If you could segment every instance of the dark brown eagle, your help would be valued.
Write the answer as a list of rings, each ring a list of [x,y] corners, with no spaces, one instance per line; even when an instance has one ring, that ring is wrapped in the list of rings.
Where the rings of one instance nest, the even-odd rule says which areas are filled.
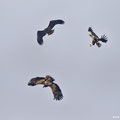
[[[30,86],[34,86],[39,84],[43,84],[44,85],[43,88],[46,87],[48,87],[49,86],[52,90],[54,97],[54,99],[59,100],[61,100],[63,97],[63,95],[59,86],[55,83],[52,81],[55,81],[55,79],[48,75],[45,77],[36,77],[31,79],[28,84]]]
[[[50,20],[48,27],[41,31],[37,31],[37,40],[40,45],[44,44],[43,43],[43,36],[47,35],[46,34],[50,35],[53,34],[54,30],[53,27],[58,24],[64,24],[64,21],[62,20],[52,20],[51,22]]]
[[[89,27],[88,30],[91,34],[90,33],[90,37],[94,40],[92,40],[92,44],[89,45],[92,46],[96,44],[98,47],[101,47],[101,43],[98,41],[101,41],[105,43],[107,42],[107,37],[104,35],[102,35],[100,39],[93,31],[91,27]]]

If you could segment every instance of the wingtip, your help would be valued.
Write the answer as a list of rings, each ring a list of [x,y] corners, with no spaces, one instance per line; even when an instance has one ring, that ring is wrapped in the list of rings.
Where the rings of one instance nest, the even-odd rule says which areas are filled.
[[[63,96],[55,98],[54,99],[54,100],[59,101],[63,99]]]
[[[92,31],[92,27],[89,27],[88,30],[89,32]]]
[[[61,20],[60,21],[61,24],[65,24],[65,21]]]
[[[43,42],[38,42],[39,45],[43,45]]]
[[[39,45],[43,45],[44,41],[43,43],[43,39],[41,39],[37,38],[37,41]]]

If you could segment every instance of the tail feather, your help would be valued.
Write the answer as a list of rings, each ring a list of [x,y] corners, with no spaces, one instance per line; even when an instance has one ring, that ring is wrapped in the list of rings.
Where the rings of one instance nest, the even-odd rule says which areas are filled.
[[[108,41],[106,36],[105,35],[101,36],[102,37],[98,40],[103,42],[106,43]]]

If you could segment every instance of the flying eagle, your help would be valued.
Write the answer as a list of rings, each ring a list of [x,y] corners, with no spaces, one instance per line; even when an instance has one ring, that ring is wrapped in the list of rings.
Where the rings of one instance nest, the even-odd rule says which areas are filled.
[[[50,35],[53,34],[54,30],[53,27],[58,24],[64,24],[64,21],[62,20],[52,20],[51,22],[50,20],[48,27],[41,31],[37,31],[37,40],[40,45],[44,44],[43,43],[43,36],[47,35],[46,34]]]
[[[46,87],[48,87],[49,86],[52,90],[54,97],[54,99],[59,100],[61,100],[63,97],[63,95],[59,86],[55,83],[54,84],[55,79],[52,77],[48,75],[45,77],[36,77],[31,79],[28,84],[30,86],[34,86],[40,84],[44,85],[43,88]]]
[[[101,43],[98,41],[101,41],[105,43],[107,42],[107,37],[104,35],[102,35],[100,39],[93,31],[91,27],[89,27],[88,30],[91,34],[90,33],[90,37],[94,40],[92,40],[92,44],[89,45],[91,46],[95,45],[95,42],[97,46],[100,47],[101,47]]]

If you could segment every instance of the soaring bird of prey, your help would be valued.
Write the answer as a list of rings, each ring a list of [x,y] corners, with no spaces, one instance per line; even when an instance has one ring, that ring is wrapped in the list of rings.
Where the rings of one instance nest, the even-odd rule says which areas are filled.
[[[50,35],[53,34],[54,30],[53,27],[58,24],[64,24],[64,21],[62,20],[52,20],[51,22],[50,20],[48,27],[41,31],[37,31],[37,40],[40,45],[44,44],[43,43],[43,36],[47,35],[46,34]]]
[[[45,76],[47,77],[36,77],[31,79],[28,83],[29,86],[34,86],[40,84],[44,85],[43,88],[46,87],[50,87],[52,90],[54,97],[55,100],[61,100],[63,97],[63,95],[59,86],[55,83],[54,84],[55,79],[49,75]]]
[[[107,37],[104,35],[102,35],[100,39],[93,31],[91,27],[89,27],[88,30],[91,34],[90,33],[90,37],[94,40],[92,40],[92,44],[89,45],[92,46],[96,44],[98,47],[101,47],[101,43],[98,41],[101,41],[105,43],[107,42]]]

